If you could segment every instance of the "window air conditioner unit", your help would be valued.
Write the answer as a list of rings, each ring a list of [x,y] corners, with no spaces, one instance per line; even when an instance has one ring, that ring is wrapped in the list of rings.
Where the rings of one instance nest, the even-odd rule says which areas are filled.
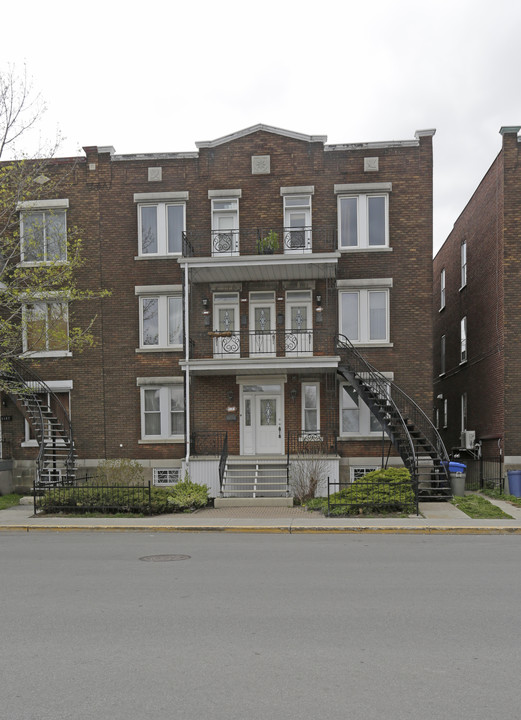
[[[470,450],[474,449],[475,443],[475,439],[476,435],[475,431],[466,430],[461,432],[461,447],[465,449]]]

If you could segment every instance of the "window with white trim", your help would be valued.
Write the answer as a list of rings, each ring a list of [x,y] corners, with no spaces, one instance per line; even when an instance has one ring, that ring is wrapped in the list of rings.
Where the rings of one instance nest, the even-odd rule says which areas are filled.
[[[354,344],[389,343],[389,290],[384,288],[378,289],[371,289],[360,288],[339,291],[339,305],[340,333],[344,335]]]
[[[381,468],[378,466],[350,466],[350,481],[353,482],[362,478],[368,473],[376,471]]]
[[[44,408],[49,409],[54,416],[63,422],[63,418],[66,413],[70,418],[70,391],[73,385],[72,381],[46,381],[46,384],[49,388],[50,392],[37,393],[38,397]],[[31,446],[37,446],[38,442],[34,433],[33,426],[25,419],[25,439],[22,443],[22,447]],[[47,437],[51,437],[53,430],[50,418],[44,416],[44,432]],[[57,438],[55,441],[57,445],[64,445],[64,438]]]
[[[461,409],[461,432],[464,432],[467,428],[467,394],[466,392],[461,395],[460,405]]]
[[[37,356],[61,356],[68,353],[68,303],[60,301],[38,301],[25,304],[22,309],[23,325],[23,352]]]
[[[239,253],[239,201],[238,197],[232,197],[228,198],[220,197],[211,198],[212,210],[212,255],[234,255]]]
[[[180,478],[181,468],[153,468],[153,484],[157,486],[161,486],[174,485],[179,482]]]
[[[466,316],[461,319],[460,324],[460,362],[462,363],[467,361],[467,320]]]
[[[21,210],[20,219],[21,253],[21,260],[25,263],[65,262],[67,258],[67,233],[66,210],[68,206],[68,200],[24,202],[18,206]],[[44,207],[47,202],[50,207]]]
[[[448,423],[448,400],[445,398],[443,401],[443,428],[447,429]]]
[[[445,309],[446,291],[446,273],[445,269],[442,269],[440,275],[440,310]]]
[[[182,234],[185,229],[185,203],[160,202],[138,203],[138,218],[139,256],[157,256],[178,255],[182,254]]]
[[[147,440],[170,440],[184,437],[184,388],[182,384],[171,384],[167,385],[146,385],[141,387],[141,405],[142,439]]]
[[[302,382],[302,433],[315,433],[320,432],[320,382]]]
[[[467,246],[466,241],[462,241],[460,252],[461,256],[461,288],[467,285]]]
[[[141,295],[139,299],[140,317],[140,347],[144,349],[183,348],[183,309],[182,296],[178,294],[155,294],[153,295]]]
[[[302,252],[311,251],[311,195],[283,195],[284,213],[284,252]]]
[[[446,370],[446,336],[442,334],[440,341],[440,375],[445,374]]]
[[[373,194],[359,193],[361,194],[343,195],[338,196],[338,232],[340,249],[354,249],[383,248],[389,246],[388,214],[389,197],[387,193],[377,193]]]
[[[380,421],[371,412],[354,387],[346,382],[340,384],[340,437],[369,436],[381,434],[382,428]]]

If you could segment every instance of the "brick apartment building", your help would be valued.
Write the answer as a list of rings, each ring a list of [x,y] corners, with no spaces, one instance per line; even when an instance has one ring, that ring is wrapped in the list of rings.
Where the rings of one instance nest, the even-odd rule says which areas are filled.
[[[455,224],[453,230],[434,259],[434,369],[435,409],[441,434],[448,449],[460,454],[461,459],[502,457],[506,467],[521,467],[521,411],[519,400],[521,385],[521,146],[518,134],[520,126],[501,128],[502,148]]]
[[[192,479],[207,483],[215,497],[222,491],[223,473],[228,473],[228,495],[233,495],[233,471],[242,478],[236,494],[249,494],[246,478],[282,480],[288,459],[321,456],[330,479],[351,479],[367,468],[380,467],[383,454],[390,463],[401,464],[398,447],[390,448],[378,419],[363,399],[364,390],[339,371],[345,361],[336,334],[347,336],[364,358],[429,412],[432,404],[432,130],[420,131],[407,141],[328,145],[325,138],[258,125],[215,140],[197,143],[195,152],[119,156],[110,147],[84,147],[85,157],[56,160],[56,167],[70,166],[70,178],[62,196],[38,201],[36,209],[82,229],[85,265],[79,282],[86,288],[111,290],[111,296],[70,310],[85,320],[95,313],[96,345],[80,354],[58,349],[25,347],[27,360],[46,384],[38,388],[50,413],[59,400],[71,417],[78,468],[89,469],[105,458],[137,458],[156,483],[174,482],[188,466]],[[16,396],[3,397],[3,413],[13,418],[1,428],[12,449],[14,486],[32,483],[37,449],[29,412],[22,414]],[[35,205],[20,208],[21,218],[35,211]]]

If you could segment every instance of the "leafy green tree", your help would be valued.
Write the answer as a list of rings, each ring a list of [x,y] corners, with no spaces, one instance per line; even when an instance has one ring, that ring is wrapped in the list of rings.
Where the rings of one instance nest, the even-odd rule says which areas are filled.
[[[106,293],[81,287],[78,283],[79,272],[84,262],[81,253],[82,242],[80,228],[66,226],[66,210],[56,202],[43,210],[40,201],[67,197],[67,189],[74,171],[74,163],[57,163],[55,159],[59,144],[59,136],[53,143],[28,154],[19,150],[21,143],[30,138],[45,112],[45,107],[39,95],[33,92],[25,70],[20,73],[12,66],[0,72],[0,390],[4,382],[3,371],[9,369],[9,360],[23,353],[27,358],[36,353],[65,350],[79,350],[93,343],[93,318],[82,324],[75,321],[74,308],[85,300],[103,297]]]

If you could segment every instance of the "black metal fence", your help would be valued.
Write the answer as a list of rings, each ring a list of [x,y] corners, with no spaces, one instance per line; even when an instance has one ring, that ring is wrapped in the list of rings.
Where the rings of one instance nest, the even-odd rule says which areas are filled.
[[[334,515],[395,514],[419,514],[418,501],[417,482],[411,480],[391,481],[384,479],[367,479],[363,477],[353,482],[331,482],[328,477],[328,516]]]
[[[504,486],[504,469],[502,455],[494,458],[462,459],[461,462],[466,465],[466,473],[465,490],[480,490],[484,488],[494,488],[503,490]]]
[[[95,482],[89,477],[71,483],[42,488],[35,482],[33,486],[34,502],[34,513],[43,512],[55,513],[62,512],[82,514],[88,512],[113,513],[142,513],[149,514],[152,510],[152,494],[150,482],[137,485],[113,485]]]

